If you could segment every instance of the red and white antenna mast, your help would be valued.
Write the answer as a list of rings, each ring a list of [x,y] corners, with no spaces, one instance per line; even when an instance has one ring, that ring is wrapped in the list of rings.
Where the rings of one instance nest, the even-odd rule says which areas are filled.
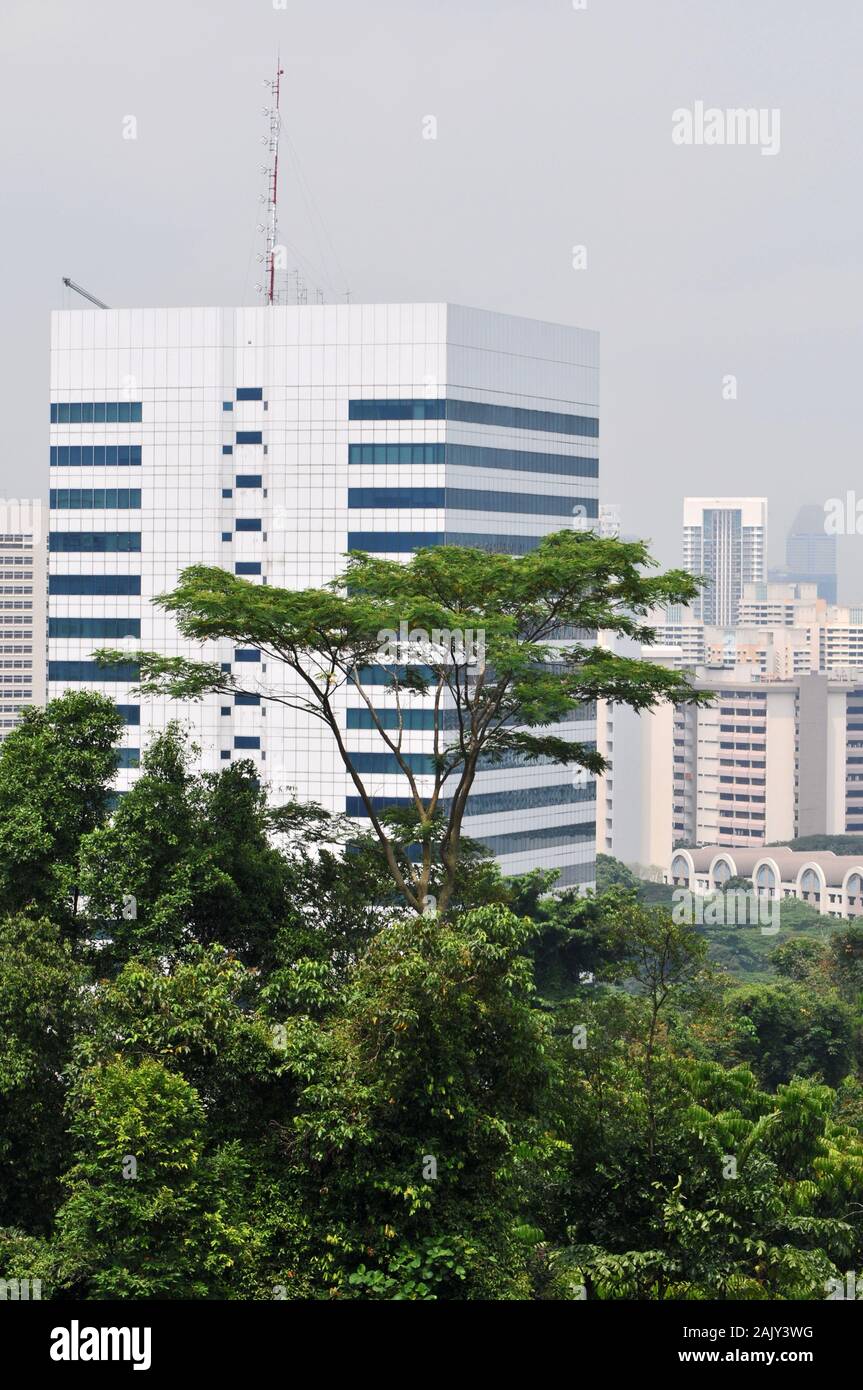
[[[268,147],[270,160],[266,175],[268,180],[265,265],[266,279],[264,289],[267,305],[274,305],[277,301],[275,279],[275,260],[276,256],[279,146],[281,127],[280,104],[280,79],[284,72],[281,68],[279,55],[274,81],[266,81],[273,95],[273,105],[265,109],[269,122],[269,135],[263,138]]]

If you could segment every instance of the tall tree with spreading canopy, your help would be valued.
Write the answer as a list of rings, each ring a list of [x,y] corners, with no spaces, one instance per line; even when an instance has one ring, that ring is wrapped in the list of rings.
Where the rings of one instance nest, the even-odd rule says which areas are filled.
[[[448,546],[420,550],[405,564],[354,551],[342,573],[323,589],[299,591],[256,585],[217,568],[195,565],[183,571],[176,589],[155,601],[175,617],[181,634],[201,642],[223,638],[260,651],[267,662],[292,674],[287,686],[262,681],[252,692],[320,720],[329,729],[385,857],[389,873],[407,904],[421,914],[433,895],[440,914],[448,910],[456,885],[464,819],[477,773],[486,767],[541,761],[603,773],[607,763],[594,747],[565,736],[561,729],[601,698],[642,711],[665,701],[697,703],[706,699],[681,674],[642,660],[623,657],[594,643],[597,630],[650,643],[656,635],[645,619],[656,605],[691,602],[700,582],[680,570],[651,576],[647,545],[567,531],[545,537],[534,551],[518,557]],[[407,784],[409,810],[382,814],[346,744],[336,697],[347,687],[360,698],[366,719]],[[234,676],[217,664],[140,652],[141,691],[187,699],[242,689]],[[434,736],[431,754],[417,754],[405,748],[413,701],[421,701]],[[378,708],[364,681],[364,669],[383,664],[389,677],[383,689],[395,698],[395,707]],[[104,662],[129,661],[129,652],[101,651],[96,658]]]

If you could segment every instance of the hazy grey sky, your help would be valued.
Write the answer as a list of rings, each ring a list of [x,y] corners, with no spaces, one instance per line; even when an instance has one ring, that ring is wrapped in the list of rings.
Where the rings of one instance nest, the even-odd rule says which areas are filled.
[[[780,560],[785,529],[798,505],[860,489],[863,248],[860,148],[863,137],[863,6],[856,0],[594,0],[578,11],[569,0],[291,0],[280,10],[270,0],[4,0],[2,18],[3,323],[2,327],[3,447],[0,490],[13,497],[46,490],[48,311],[70,301],[59,280],[68,274],[114,306],[254,303],[265,87],[281,45],[285,125],[337,254],[323,241],[331,297],[349,287],[353,300],[448,300],[595,328],[602,333],[602,496],[621,503],[624,530],[650,536],[662,561],[679,564],[682,494],[767,494],[771,509],[771,560]],[[718,108],[751,107],[781,110],[781,152],[766,158],[757,147],[674,146],[671,112],[699,101]],[[281,235],[318,266],[323,258],[295,174],[283,185]],[[844,598],[863,600],[863,536],[841,541]],[[738,400],[722,399],[725,374],[738,377]],[[588,269],[572,269],[572,247],[587,246]],[[426,115],[438,118],[437,140],[421,138]],[[137,140],[123,140],[123,120],[137,120]]]

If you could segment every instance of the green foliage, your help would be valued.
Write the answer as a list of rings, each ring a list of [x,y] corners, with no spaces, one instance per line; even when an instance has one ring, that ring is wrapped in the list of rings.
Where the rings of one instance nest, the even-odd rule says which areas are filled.
[[[0,746],[0,902],[7,911],[26,909],[49,914],[58,924],[71,927],[78,904],[77,857],[81,838],[106,819],[109,789],[117,771],[116,747],[124,723],[114,703],[102,696],[88,693],[67,694],[42,708],[26,707],[20,721]]]
[[[279,918],[288,881],[282,858],[268,840],[270,822],[253,764],[239,761],[217,774],[195,774],[189,769],[192,753],[178,727],[173,725],[151,743],[142,760],[143,774],[120,802],[110,822],[87,834],[81,845],[81,888],[87,899],[87,922],[91,929],[110,936],[112,959],[126,959],[130,953],[177,952],[185,943],[218,941],[255,963],[269,950],[270,924]]]
[[[601,893],[616,887],[638,891],[641,885],[640,881],[634,873],[619,860],[612,856],[602,853],[596,853],[596,886],[597,892]]]
[[[421,915],[432,896],[438,913],[456,910],[464,816],[478,770],[510,761],[574,765],[602,773],[606,764],[595,748],[555,732],[600,697],[642,711],[664,702],[703,703],[712,697],[694,688],[684,675],[651,662],[619,656],[606,646],[561,637],[561,633],[602,630],[649,643],[656,637],[646,618],[657,604],[692,600],[701,583],[680,570],[653,576],[647,546],[570,530],[543,537],[535,549],[520,557],[450,546],[422,549],[403,564],[354,551],[344,571],[323,590],[294,591],[253,584],[221,569],[197,565],[183,571],[176,589],[156,600],[174,618],[182,635],[203,642],[222,638],[261,650],[275,671],[286,667],[294,676],[289,695],[282,679],[257,694],[300,711],[325,725],[361,799],[389,875],[402,901]],[[372,728],[399,770],[411,811],[383,816],[346,749],[334,696],[347,687],[362,696]],[[197,700],[206,692],[236,690],[235,678],[214,665],[139,652],[140,691]],[[424,698],[434,731],[430,790],[422,790],[403,745],[410,702]],[[360,680],[363,666],[380,663],[387,643],[398,648],[386,690],[398,698],[390,710],[397,727],[381,717]],[[104,650],[96,654],[103,663],[128,662],[128,652]],[[466,633],[481,635],[481,661],[467,640]],[[401,630],[425,637],[399,639]]]
[[[779,985],[742,987],[730,993],[729,1011],[735,1030],[735,1050],[740,1057],[750,1063],[765,1085],[772,1088],[796,1075],[818,1076],[835,1086],[848,1071],[854,1048],[854,1016],[850,1007],[837,997],[814,996],[811,990],[789,980]]]
[[[62,1073],[70,1058],[75,1030],[83,1024],[86,1007],[82,992],[86,976],[72,959],[70,949],[52,922],[19,914],[0,919],[0,1227],[22,1223],[38,1233],[49,1226],[58,1193],[58,1180],[69,1148],[62,1113],[64,1090]]]
[[[478,847],[462,842],[447,912],[416,914],[399,899],[381,841],[310,805],[270,808],[248,764],[211,777],[194,773],[186,740],[174,727],[152,742],[137,786],[110,811],[106,799],[118,726],[110,702],[69,696],[29,723],[0,754],[0,831],[6,897],[0,901],[0,1265],[6,1278],[40,1278],[44,1296],[71,1299],[541,1300],[604,1299],[813,1299],[863,1260],[862,928],[819,918],[816,930],[758,938],[766,979],[744,984],[717,971],[715,929],[682,924],[613,861],[602,864],[598,893],[558,892],[545,870],[506,880]],[[391,820],[394,844],[412,833]],[[44,785],[67,800],[49,806]],[[45,783],[24,775],[38,764]]]
[[[71,1129],[76,1145],[75,1161],[64,1179],[70,1194],[57,1213],[56,1284],[66,1292],[97,1299],[201,1298],[230,1296],[251,1260],[256,1234],[243,1213],[248,1166],[240,1147],[233,1144],[211,1153],[206,1150],[204,1109],[195,1090],[181,1077],[151,1059],[134,1066],[120,1059],[84,1072],[70,1097]]]

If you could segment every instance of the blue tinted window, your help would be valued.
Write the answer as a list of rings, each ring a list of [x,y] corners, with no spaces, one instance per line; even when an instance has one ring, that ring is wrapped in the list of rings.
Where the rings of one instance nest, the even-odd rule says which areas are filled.
[[[456,466],[484,467],[576,477],[597,478],[599,471],[599,461],[595,458],[574,457],[550,453],[486,447],[448,444],[446,448],[446,463]]]
[[[108,638],[141,637],[141,619],[122,617],[100,618],[84,617],[50,617],[48,621],[48,633],[50,637],[61,638]]]
[[[380,443],[349,444],[349,464],[354,465],[422,465],[447,464],[465,467],[478,467],[564,476],[598,478],[599,462],[597,458],[587,458],[533,451],[436,443],[429,444],[417,443],[400,444]]]
[[[442,487],[391,488],[353,487],[349,489],[348,504],[350,508],[427,508],[444,507],[446,503],[446,490]]]
[[[224,530],[221,534],[221,538],[223,542],[230,542],[233,537],[233,532],[224,532]]]
[[[444,533],[420,532],[416,533],[412,532],[389,533],[383,532],[348,532],[348,550],[360,550],[384,553],[404,553],[423,548],[444,544]]]
[[[567,517],[575,515],[593,517],[599,513],[597,499],[573,496],[558,496],[473,489],[445,488],[349,487],[348,506],[353,509],[422,509],[447,507],[450,511],[459,510]]]
[[[248,474],[244,475],[236,475],[235,482],[237,488],[260,488],[262,485],[262,475],[255,475]]]
[[[228,412],[233,411],[233,402],[229,401],[225,401],[222,406],[223,410]]]
[[[235,522],[235,527],[238,532],[260,532],[262,529],[262,523],[260,518],[238,518]]]
[[[258,387],[242,387],[237,389],[236,394],[237,401],[258,401],[262,400],[262,388]]]
[[[378,665],[359,667],[359,677],[361,685],[389,685],[394,677],[403,682],[407,672],[417,673],[428,681],[435,679],[435,674],[429,666],[408,666],[395,664],[390,666]]]
[[[234,749],[260,749],[260,737],[256,736],[245,736],[239,735],[234,737]]]
[[[491,854],[498,855],[521,853],[586,842],[594,841],[596,830],[595,821],[590,821],[572,825],[545,827],[527,831],[475,837]]]
[[[70,489],[50,489],[50,508],[55,509],[141,509],[141,491],[137,489]]]
[[[259,706],[262,698],[258,695],[242,693],[237,693],[234,698],[234,705]]]
[[[598,437],[598,418],[499,405],[491,405],[449,398],[446,404],[446,419],[467,423],[481,424],[589,437]]]
[[[404,775],[394,754],[386,753],[350,751],[349,758],[357,773]],[[551,758],[541,756],[530,759],[522,752],[508,751],[492,763],[488,757],[480,757],[479,766],[482,770],[491,770],[509,767],[544,766],[551,764]],[[412,771],[421,776],[434,772],[434,760],[431,754],[402,754]],[[595,742],[580,741],[583,748],[595,748]],[[456,760],[448,755],[447,766],[457,765]]]
[[[456,546],[486,550],[494,553],[513,554],[524,554],[535,548],[543,537],[537,536],[521,536],[494,534],[411,532],[348,532],[348,549],[368,551],[374,553],[406,553],[418,549],[446,544]]]
[[[232,489],[228,488],[222,488],[222,498],[227,499],[232,497]]]
[[[484,815],[556,805],[562,805],[596,801],[596,784],[593,780],[583,785],[574,786],[568,783],[560,783],[549,786],[516,788],[498,792],[472,793],[467,800],[466,816]],[[392,806],[399,807],[414,806],[411,797],[397,797],[375,796],[371,798],[374,811],[382,811]],[[366,818],[367,814],[361,796],[351,795],[345,798],[345,811],[349,816]],[[447,815],[451,804],[449,798],[442,798],[439,804],[442,812]]]
[[[133,704],[117,704],[116,708],[123,718],[125,723],[130,726],[139,726],[141,721],[140,718],[140,706]]]
[[[237,662],[261,662],[261,654],[259,650],[255,649],[236,649],[234,653],[234,660]]]
[[[262,431],[238,431],[236,435],[236,444],[262,444]]]
[[[116,750],[118,768],[135,768],[139,766],[140,758],[140,748],[124,747]]]
[[[446,403],[443,399],[429,400],[401,399],[376,400],[357,399],[349,401],[349,419],[358,420],[377,420],[444,419]]]
[[[235,573],[239,575],[260,575],[262,571],[261,562],[253,562],[248,561],[244,562],[235,562]]]
[[[402,709],[377,708],[373,711],[365,707],[348,707],[346,725],[348,730],[374,730],[381,728],[388,730],[431,730],[435,728],[435,713],[433,709],[407,706]],[[579,722],[595,718],[595,706],[585,702],[576,710],[567,711],[553,722],[560,724]],[[451,708],[442,708],[438,714],[438,727],[443,731],[453,731],[460,727],[459,712]]]
[[[223,760],[229,760],[231,755],[229,750],[220,750],[220,758]]]
[[[48,661],[48,681],[133,682],[139,680],[139,668],[136,663],[130,662],[112,666],[101,667],[95,661],[80,660]]]
[[[61,445],[50,447],[50,463],[52,467],[65,466],[141,466],[142,445],[123,444],[121,445],[92,445],[70,446]]]
[[[53,532],[49,533],[49,549],[56,552],[139,552],[141,548],[141,534],[134,532]]]
[[[441,442],[428,444],[422,443],[392,444],[379,443],[349,444],[349,464],[354,465],[414,464],[418,465],[433,464],[441,464],[445,462],[445,445]]]
[[[435,711],[431,709],[415,708],[408,707],[401,710],[380,708],[375,710],[374,716],[368,708],[348,708],[346,726],[348,730],[366,729],[373,730],[379,726],[385,729],[430,730],[435,728]],[[457,710],[441,710],[439,728],[454,727],[457,721]]]
[[[85,402],[83,403],[52,403],[50,409],[50,423],[133,423],[142,421],[142,402]]]
[[[350,400],[349,405],[349,419],[368,420],[446,419],[461,422],[598,438],[598,419],[592,417],[467,401],[452,398],[445,400]]]
[[[54,575],[49,576],[49,594],[72,596],[91,595],[114,596],[141,595],[141,577],[136,575]]]
[[[390,773],[404,775],[394,754],[351,751],[348,756],[355,771],[359,774],[381,774]],[[412,772],[418,775],[432,775],[434,771],[434,760],[431,755],[419,753],[409,753],[401,755]]]
[[[233,455],[233,445],[222,445],[222,455]]]

